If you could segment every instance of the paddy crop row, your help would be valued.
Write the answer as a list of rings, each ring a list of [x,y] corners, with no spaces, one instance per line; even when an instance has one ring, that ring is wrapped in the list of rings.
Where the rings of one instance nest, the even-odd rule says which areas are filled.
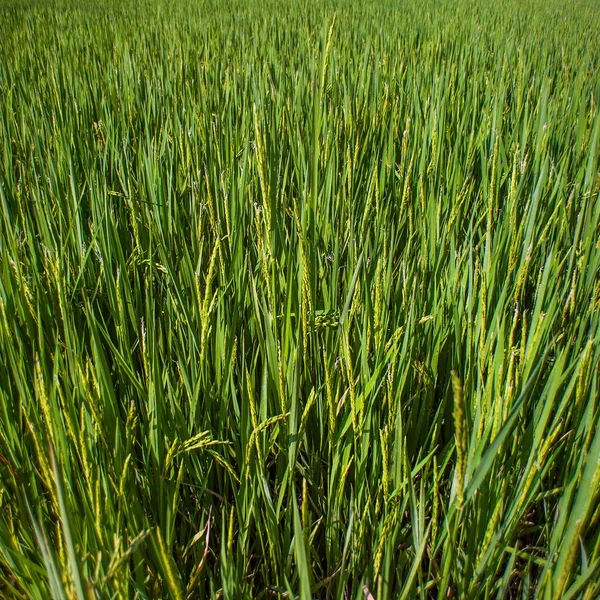
[[[237,598],[526,598],[594,600],[600,593],[600,366],[600,113],[600,7],[597,2],[386,2],[182,2],[152,1],[97,4],[65,0],[19,3],[0,1],[0,596],[20,599]]]

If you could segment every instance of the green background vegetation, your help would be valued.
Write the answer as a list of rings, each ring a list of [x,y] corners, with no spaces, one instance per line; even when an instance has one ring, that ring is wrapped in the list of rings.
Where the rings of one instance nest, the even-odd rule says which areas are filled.
[[[593,600],[600,592],[600,427],[600,213],[599,188],[600,7],[597,2],[409,2],[233,2],[2,2],[0,10],[0,596],[19,599],[168,598],[526,598]]]

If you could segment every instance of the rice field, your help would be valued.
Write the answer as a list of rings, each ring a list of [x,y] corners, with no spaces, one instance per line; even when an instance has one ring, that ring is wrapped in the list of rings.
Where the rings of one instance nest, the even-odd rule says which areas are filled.
[[[491,599],[594,600],[600,596],[600,8],[598,0],[349,1],[128,0],[0,0],[0,598],[23,600],[162,599]]]

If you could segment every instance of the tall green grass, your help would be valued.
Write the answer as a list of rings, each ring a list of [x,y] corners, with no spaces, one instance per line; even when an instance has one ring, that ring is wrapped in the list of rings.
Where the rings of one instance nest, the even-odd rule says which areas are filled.
[[[600,209],[599,190],[600,7],[596,1],[416,2],[232,2],[11,2],[1,0],[0,19],[0,597],[21,599],[188,598],[419,598],[539,598],[545,600],[592,600],[600,595]]]

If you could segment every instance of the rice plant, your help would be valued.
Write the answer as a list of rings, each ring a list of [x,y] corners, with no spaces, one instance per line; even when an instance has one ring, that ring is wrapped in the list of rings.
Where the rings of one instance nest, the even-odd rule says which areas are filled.
[[[0,597],[39,600],[243,598],[354,599],[538,598],[545,600],[592,600],[600,595],[600,13],[599,1],[383,0],[372,2],[153,0],[94,3],[88,0],[0,1]]]

